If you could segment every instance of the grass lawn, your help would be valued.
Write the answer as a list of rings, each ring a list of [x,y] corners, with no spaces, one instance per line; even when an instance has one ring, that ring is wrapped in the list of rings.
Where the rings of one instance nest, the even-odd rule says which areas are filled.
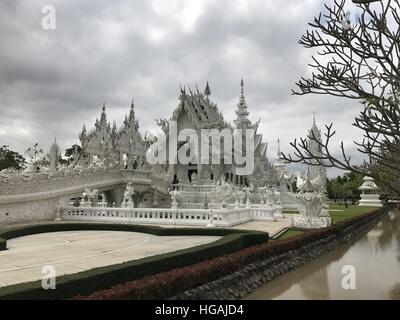
[[[345,206],[331,205],[330,204],[330,209],[334,209],[338,210],[341,209],[345,211],[330,211],[330,214],[332,218],[332,223],[335,224],[339,222],[350,218],[356,216],[375,210],[377,208],[369,207],[350,206],[347,208],[343,207]],[[337,206],[337,208],[333,208],[336,207]]]
[[[372,211],[376,209],[372,207],[360,207],[356,205],[349,205],[347,209],[344,205],[341,206],[337,204],[330,204],[330,210],[344,210],[342,211],[329,211],[332,219],[332,224],[335,224],[341,221]],[[303,231],[288,230],[279,237],[278,240],[282,240],[304,233]],[[289,212],[292,213],[294,212]]]
[[[282,235],[278,237],[278,240],[282,240],[295,236],[300,235],[298,234],[302,234],[305,232],[301,231],[291,230],[287,230],[287,231],[282,234]]]

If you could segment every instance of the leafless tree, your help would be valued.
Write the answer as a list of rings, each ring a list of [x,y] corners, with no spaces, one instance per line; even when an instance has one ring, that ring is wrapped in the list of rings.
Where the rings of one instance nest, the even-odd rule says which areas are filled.
[[[366,161],[361,165],[354,165],[346,152],[342,141],[340,149],[340,156],[334,156],[329,145],[335,133],[332,124],[325,126],[324,141],[318,141],[314,135],[291,142],[295,155],[281,155],[289,162],[301,162],[311,165],[319,164],[330,167],[370,174],[382,182],[385,176],[385,182],[392,191],[399,195],[400,167],[400,109],[399,105],[400,91],[400,8],[398,0],[353,0],[353,6],[361,12],[353,24],[350,20],[349,14],[344,11],[347,0],[335,0],[332,6],[325,5],[326,12],[320,14],[309,24],[310,28],[299,41],[304,47],[316,50],[316,55],[311,56],[313,62],[309,65],[313,71],[309,78],[303,77],[296,83],[297,89],[292,91],[294,95],[322,94],[351,99],[362,103],[363,109],[355,118],[353,125],[362,130],[363,138],[361,142],[355,142],[358,151],[365,155]],[[310,139],[319,142],[320,155],[314,155],[308,147]]]

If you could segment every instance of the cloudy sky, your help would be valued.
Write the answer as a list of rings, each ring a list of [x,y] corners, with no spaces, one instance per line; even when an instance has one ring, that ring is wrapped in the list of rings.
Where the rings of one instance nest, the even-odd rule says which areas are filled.
[[[289,142],[297,137],[304,136],[312,123],[312,112],[316,112],[317,123],[321,128],[326,123],[334,122],[337,130],[336,146],[342,139],[351,154],[352,140],[360,140],[360,131],[350,125],[361,106],[352,101],[320,96],[291,96],[291,90],[301,75],[307,75],[311,52],[301,47],[297,42],[309,22],[322,8],[323,0],[168,0],[138,0],[132,1],[110,0],[44,0],[1,0],[0,8],[0,144],[8,144],[10,148],[21,152],[37,141],[44,148],[48,148],[56,135],[61,147],[65,148],[76,142],[83,123],[91,128],[100,112],[102,104],[106,103],[109,120],[116,120],[119,126],[128,110],[133,98],[142,132],[155,128],[155,117],[168,117],[178,104],[179,84],[196,86],[203,89],[207,80],[211,83],[212,98],[219,106],[228,121],[232,120],[240,92],[240,78],[244,78],[247,101],[253,121],[261,118],[261,130],[269,144],[268,156],[272,159],[276,154],[276,139],[281,138],[283,151],[290,151]],[[53,5],[56,10],[56,30],[42,29],[43,5]]]

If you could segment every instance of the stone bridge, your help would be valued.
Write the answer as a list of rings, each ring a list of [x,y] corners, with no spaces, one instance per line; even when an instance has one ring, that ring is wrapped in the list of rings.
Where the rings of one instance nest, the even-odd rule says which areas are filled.
[[[74,169],[51,172],[52,171],[28,174],[0,175],[0,224],[24,223],[28,222],[46,220],[55,218],[58,207],[68,205],[72,198],[79,197],[86,188],[96,189],[105,194],[109,206],[119,206],[122,201],[124,191],[127,183],[132,183],[135,189],[135,202],[138,207],[152,207],[154,194],[157,192],[159,207],[170,207],[170,198],[166,181],[160,176],[150,171],[142,170],[128,170],[120,169],[116,170],[94,169]]]

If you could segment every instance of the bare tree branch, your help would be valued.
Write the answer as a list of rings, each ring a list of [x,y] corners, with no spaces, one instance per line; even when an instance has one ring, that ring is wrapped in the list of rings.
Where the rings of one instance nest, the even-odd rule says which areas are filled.
[[[330,142],[335,134],[332,124],[326,126],[323,143],[313,135],[292,142],[293,156],[282,154],[288,162],[301,162],[310,165],[320,165],[370,174],[379,180],[383,174],[386,178],[385,183],[392,183],[391,188],[395,187],[396,193],[400,195],[399,181],[400,177],[400,109],[399,105],[400,87],[400,12],[399,0],[352,0],[361,12],[354,27],[347,21],[344,11],[346,0],[335,0],[332,7],[325,5],[325,12],[314,18],[313,22],[309,23],[310,29],[305,32],[299,42],[304,47],[318,50],[316,56],[311,57],[312,61],[309,65],[313,72],[309,78],[303,77],[296,83],[297,89],[292,91],[293,95],[321,94],[352,99],[361,103],[364,109],[355,117],[353,125],[363,132],[362,142],[355,142],[358,151],[369,159],[360,165],[353,164],[347,154],[342,141],[340,148],[340,156],[335,156],[331,153]],[[310,140],[318,144],[320,152],[317,156],[309,148]]]

